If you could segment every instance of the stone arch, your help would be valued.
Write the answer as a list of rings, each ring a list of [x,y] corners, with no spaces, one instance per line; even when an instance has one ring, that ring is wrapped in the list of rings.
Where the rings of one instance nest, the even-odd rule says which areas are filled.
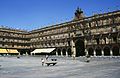
[[[77,39],[75,42],[76,53],[76,57],[80,56],[84,56],[85,54],[84,50],[85,52],[84,40],[80,39]]]
[[[96,51],[96,56],[101,56],[102,54],[102,50],[100,46],[98,46],[97,48],[96,46],[95,53]]]
[[[93,56],[94,54],[94,50],[91,46],[88,50],[88,55],[89,55]]]
[[[113,56],[117,56],[120,55],[119,51],[119,47],[120,46],[116,45],[112,47]]]
[[[63,56],[67,55],[66,54],[66,49],[63,48],[62,51]]]
[[[58,55],[61,55],[61,49],[57,49]]]
[[[69,56],[71,56],[72,55],[71,50],[71,48],[69,48],[67,49],[68,55]]]
[[[109,46],[105,46],[103,50],[104,52],[104,56],[110,56],[110,47]]]

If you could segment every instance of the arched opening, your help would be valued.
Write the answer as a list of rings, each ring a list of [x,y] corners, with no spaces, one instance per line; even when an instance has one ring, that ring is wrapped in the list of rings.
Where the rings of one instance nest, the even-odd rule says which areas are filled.
[[[97,47],[95,51],[96,52],[96,56],[101,56],[102,55],[101,48],[99,47]]]
[[[72,55],[70,47],[67,51],[68,52],[68,56],[71,56]]]
[[[56,50],[57,49],[53,50],[50,54],[51,55],[56,55]]]
[[[61,56],[61,50],[59,49],[57,51],[59,56],[60,54]]]
[[[63,56],[67,55],[66,54],[66,49],[63,49],[62,52]]]
[[[119,47],[117,46],[115,46],[112,48],[113,56],[117,56],[120,55],[119,52]]]
[[[94,51],[93,48],[89,48],[88,51],[88,55],[94,56],[92,55],[94,55]]]
[[[98,45],[100,43],[100,39],[99,38],[95,38]]]
[[[104,50],[104,55],[106,56],[110,56],[110,48],[109,47],[105,47]]]
[[[18,49],[18,51],[20,54],[21,55],[25,54],[25,51],[21,49]]]
[[[117,43],[117,36],[114,36],[113,39],[113,41]]]
[[[85,41],[78,39],[80,40],[77,40],[75,44],[76,52],[76,57],[80,56],[84,56],[85,54],[84,49],[85,51],[84,42]]]

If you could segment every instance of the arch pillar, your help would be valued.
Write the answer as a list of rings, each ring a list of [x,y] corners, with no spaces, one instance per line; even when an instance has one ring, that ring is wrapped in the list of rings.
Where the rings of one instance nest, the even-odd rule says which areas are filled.
[[[61,49],[61,56],[63,56],[63,53]]]
[[[76,55],[75,44],[73,40],[71,40],[71,50],[73,59],[75,59]]]
[[[101,50],[102,54],[102,56],[104,56],[104,52],[102,48],[102,52]]]
[[[86,45],[87,47],[87,41],[88,43],[87,39],[84,40],[85,46],[85,55],[87,56],[88,55],[88,51]]]
[[[113,53],[111,48],[110,51],[110,56],[113,56]]]
[[[96,53],[95,48],[93,54],[94,52],[94,56],[96,56]]]
[[[109,44],[109,40],[110,39],[106,38],[106,44]]]
[[[56,50],[56,56],[58,56],[58,52]]]
[[[24,54],[28,56],[28,52],[27,52]]]
[[[66,56],[68,56],[68,53],[66,49]]]
[[[86,55],[85,53],[86,57],[88,55],[88,51],[89,50],[85,49]]]

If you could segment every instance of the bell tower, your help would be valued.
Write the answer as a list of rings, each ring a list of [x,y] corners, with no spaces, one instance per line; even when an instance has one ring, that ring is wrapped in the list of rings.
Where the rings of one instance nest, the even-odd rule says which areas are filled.
[[[81,19],[85,17],[82,10],[78,7],[74,14],[75,14],[74,20],[76,20]]]

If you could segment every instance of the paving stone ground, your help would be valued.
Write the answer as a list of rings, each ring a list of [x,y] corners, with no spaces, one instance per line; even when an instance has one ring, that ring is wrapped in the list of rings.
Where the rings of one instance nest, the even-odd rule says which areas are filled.
[[[88,63],[84,62],[85,58],[86,57],[78,57],[74,60],[70,57],[62,57],[50,56],[48,60],[53,59],[51,58],[56,58],[58,63],[54,66],[42,66],[41,63],[41,58],[44,58],[44,56],[21,56],[20,59],[18,59],[15,57],[8,56],[4,57],[0,56],[0,65],[3,65],[0,68],[0,78],[120,78],[120,57],[92,57],[90,62]]]

